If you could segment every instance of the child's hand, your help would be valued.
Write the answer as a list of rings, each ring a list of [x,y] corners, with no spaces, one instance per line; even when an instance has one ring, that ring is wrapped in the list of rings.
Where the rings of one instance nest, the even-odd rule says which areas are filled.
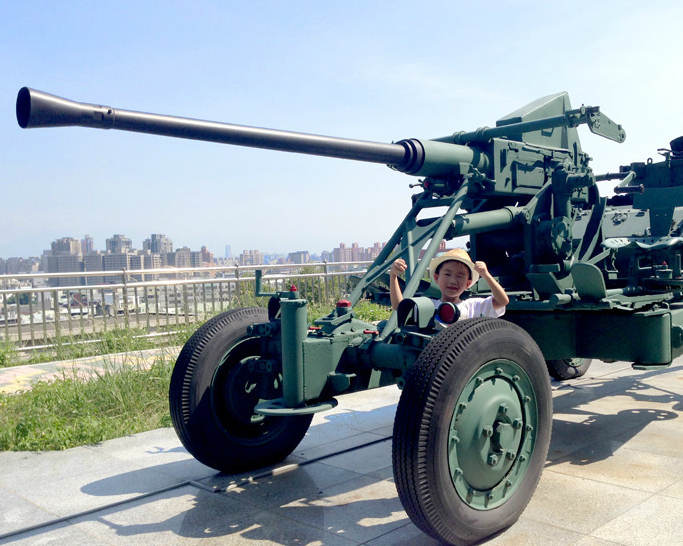
[[[476,261],[474,264],[474,268],[477,273],[483,278],[487,279],[490,275],[490,274],[484,261]]]
[[[399,258],[393,262],[392,266],[390,270],[390,275],[396,276],[400,276],[400,274],[404,272],[407,268],[407,264],[404,260]]]

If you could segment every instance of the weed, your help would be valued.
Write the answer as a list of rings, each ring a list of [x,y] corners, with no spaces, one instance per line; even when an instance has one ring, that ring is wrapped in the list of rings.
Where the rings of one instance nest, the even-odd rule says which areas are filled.
[[[75,368],[65,370],[57,381],[36,383],[30,391],[12,395],[0,393],[0,450],[59,450],[102,441],[171,425],[168,407],[168,390],[173,366],[179,347],[187,340],[201,323],[175,326],[167,335],[156,338],[156,346],[165,348],[150,366],[141,358],[140,351],[149,347],[150,339],[139,339],[140,332],[132,329],[111,330],[100,343],[80,344],[64,343],[53,352],[64,360],[113,352],[128,354],[122,363],[106,356],[103,369],[84,373]],[[364,301],[356,304],[355,311],[360,319],[370,322],[386,319],[392,313],[390,309]],[[329,314],[331,306],[312,302],[309,307],[309,321]],[[0,345],[0,367],[15,359],[15,351],[11,344]]]
[[[18,359],[15,348],[13,344],[8,342],[4,342],[0,344],[0,368],[12,366]]]
[[[53,382],[39,382],[29,391],[14,395],[0,394],[0,450],[27,451],[59,450],[102,441],[170,425],[168,405],[168,387],[174,360],[167,358],[160,358],[147,368],[140,363],[115,369],[111,367],[86,377],[74,370],[63,372],[62,377]]]

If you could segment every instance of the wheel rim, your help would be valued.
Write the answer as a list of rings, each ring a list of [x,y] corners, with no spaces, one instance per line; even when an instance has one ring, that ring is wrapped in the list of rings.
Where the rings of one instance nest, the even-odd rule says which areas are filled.
[[[528,375],[517,363],[503,358],[486,363],[472,376],[458,398],[451,419],[448,438],[448,464],[454,487],[461,499],[472,508],[480,510],[492,509],[504,503],[511,497],[522,482],[529,467],[535,443],[538,420],[537,401],[534,388]]]
[[[248,338],[232,346],[222,359],[214,374],[210,390],[212,412],[216,422],[224,435],[234,438],[239,438],[243,441],[258,441],[271,431],[274,421],[254,412],[255,405],[262,401],[256,393],[257,385],[252,372],[250,364],[256,361],[259,347],[258,339]],[[277,386],[273,385],[272,389],[277,390]]]
[[[563,360],[567,365],[568,366],[576,370],[578,370],[583,364],[585,360],[584,358],[572,358],[568,359]]]

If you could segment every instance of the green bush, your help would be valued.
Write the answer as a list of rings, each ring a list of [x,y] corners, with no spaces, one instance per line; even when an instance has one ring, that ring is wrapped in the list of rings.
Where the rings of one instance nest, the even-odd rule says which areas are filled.
[[[0,368],[6,367],[13,366],[18,359],[14,345],[8,342],[0,343]]]
[[[61,378],[52,382],[39,382],[29,391],[14,395],[0,394],[0,450],[25,451],[59,450],[98,442],[171,425],[168,404],[168,388],[174,360],[160,357],[148,370],[139,364],[117,369],[107,369],[84,378],[75,371],[65,372]]]

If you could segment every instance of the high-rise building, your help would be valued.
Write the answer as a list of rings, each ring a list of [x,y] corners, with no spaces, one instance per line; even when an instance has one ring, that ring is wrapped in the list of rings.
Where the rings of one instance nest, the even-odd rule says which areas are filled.
[[[247,266],[252,265],[259,265],[264,263],[264,258],[262,253],[258,250],[244,250],[242,254],[240,254],[239,259],[239,265]]]
[[[201,259],[202,265],[206,265],[210,266],[213,265],[214,260],[213,255],[207,248],[206,246],[202,246],[201,249]]]
[[[366,253],[365,260],[375,260],[379,255],[384,248],[387,243],[382,243],[376,242],[373,246],[366,249]]]
[[[103,262],[103,253],[99,251],[93,251],[84,255],[83,260],[84,271],[89,271],[94,272],[99,271],[103,271],[104,267]],[[98,285],[104,283],[104,276],[90,276],[85,278],[85,283],[88,285]]]
[[[352,261],[351,254],[351,249],[346,246],[345,243],[340,243],[340,246],[334,249],[333,250],[333,262],[348,262]]]
[[[94,251],[94,240],[87,233],[81,241],[81,253],[84,255]]]
[[[157,253],[153,253],[147,249],[130,254],[130,270],[136,270],[161,269],[161,255]],[[130,277],[134,280],[139,281],[147,281],[159,279],[159,274],[140,274]]]
[[[15,274],[30,273],[38,271],[39,268],[38,259],[34,257],[28,258],[27,259],[20,257],[11,257],[5,260],[0,257],[0,274]]]
[[[227,259],[232,257],[231,246],[232,245],[226,245],[225,248],[225,258]]]
[[[103,254],[103,267],[104,271],[119,271],[131,269],[130,262],[132,253],[126,252],[119,252],[115,253],[109,253]],[[122,282],[122,274],[117,275],[108,275],[104,277],[104,283],[117,283]]]
[[[189,247],[181,247],[175,251],[175,262],[174,266],[177,268],[187,268],[192,267],[192,258],[191,256],[192,252]]]
[[[81,253],[81,246],[80,241],[74,238],[68,237],[64,237],[56,240],[51,243],[51,250],[53,254],[61,253],[72,254],[77,254]]]
[[[115,234],[110,238],[106,239],[106,251],[115,254],[122,253],[133,250],[132,243],[131,239],[119,234]]]
[[[288,259],[291,263],[300,264],[304,264],[310,262],[310,255],[308,251],[299,251],[293,252],[288,254]]]
[[[169,238],[162,234],[151,234],[151,237],[143,242],[143,250],[148,250],[153,253],[162,254],[166,253],[173,252],[173,241]]]
[[[56,273],[77,272],[82,271],[83,264],[80,241],[74,238],[66,237],[51,242],[51,250],[45,252],[45,271],[48,273]],[[53,277],[48,280],[49,286],[67,286],[81,284],[83,279],[76,277]]]
[[[367,248],[361,247],[356,243],[352,243],[351,248],[347,247],[344,243],[340,243],[340,246],[334,249],[331,254],[331,260],[335,262],[371,261],[377,258],[387,243],[381,243],[377,242],[371,247]],[[325,256],[329,256],[329,253],[325,252],[323,254],[323,260],[326,260]]]

